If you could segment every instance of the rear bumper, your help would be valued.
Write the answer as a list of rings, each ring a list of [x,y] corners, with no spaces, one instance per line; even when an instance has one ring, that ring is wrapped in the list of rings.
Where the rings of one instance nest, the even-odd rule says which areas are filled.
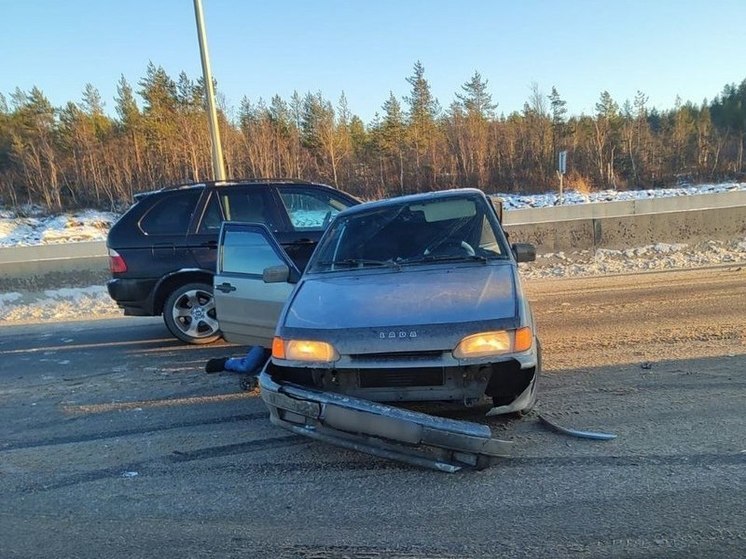
[[[157,282],[155,279],[137,279],[115,278],[107,281],[107,289],[110,296],[124,312],[127,316],[152,316],[155,314],[153,308],[153,291]]]
[[[490,427],[476,423],[447,419],[330,392],[324,392],[287,382],[276,381],[265,370],[259,377],[262,398],[269,409],[272,423],[293,432],[318,440],[381,457],[452,473],[464,467],[482,468],[491,464],[497,457],[509,457],[513,442],[491,438]]]

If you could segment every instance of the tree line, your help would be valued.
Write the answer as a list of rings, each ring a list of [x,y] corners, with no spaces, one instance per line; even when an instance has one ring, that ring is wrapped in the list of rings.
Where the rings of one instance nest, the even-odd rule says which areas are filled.
[[[444,109],[433,95],[422,64],[417,61],[407,79],[409,94],[401,99],[390,93],[371,122],[366,124],[350,111],[344,94],[334,103],[319,93],[293,94],[288,100],[275,95],[270,101],[242,99],[238,108],[221,105],[219,117],[227,177],[289,177],[328,183],[366,199],[459,186],[481,188],[489,192],[540,192],[556,186],[556,161],[559,150],[568,150],[567,187],[584,190],[656,187],[680,182],[742,178],[746,127],[746,81],[726,86],[712,101],[699,104],[677,100],[674,108],[662,111],[648,105],[648,97],[642,92],[620,104],[607,91],[601,92],[593,115],[568,116],[565,102],[554,86],[547,95],[534,84],[522,111],[499,115],[486,80],[476,71]],[[77,207],[122,208],[138,192],[172,184],[208,180],[212,175],[203,82],[182,72],[175,80],[161,67],[150,63],[135,88],[122,76],[118,83],[114,117],[106,113],[99,91],[88,83],[80,100],[55,108],[38,87],[0,96],[0,205],[19,207],[30,202],[52,210]]]

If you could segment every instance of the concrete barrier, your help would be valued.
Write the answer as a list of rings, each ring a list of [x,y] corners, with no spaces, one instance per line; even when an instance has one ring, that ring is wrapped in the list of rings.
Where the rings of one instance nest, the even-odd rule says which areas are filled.
[[[108,267],[108,256],[105,242],[100,241],[61,244],[11,247],[0,249],[0,279],[7,278],[24,278],[35,277],[51,273],[66,272],[93,272],[106,271]]]
[[[621,249],[659,243],[693,243],[709,240],[724,240],[746,237],[746,191],[629,201],[585,204],[581,205],[508,211],[504,215],[504,224],[512,242],[529,242],[535,244],[539,254],[563,251],[568,252],[600,248]],[[0,278],[29,278],[62,272],[87,272],[102,273],[109,269],[105,241],[6,248],[0,249]]]
[[[598,248],[619,249],[644,246],[659,243],[681,243],[690,244],[710,240],[727,240],[746,237],[746,206],[734,207],[622,216],[509,225],[504,226],[512,242],[528,242],[536,245],[539,254],[585,250],[593,250]]]
[[[505,212],[503,221],[505,225],[551,222],[582,219],[618,217],[647,214],[653,214],[742,206],[746,206],[746,191],[733,191],[731,192],[625,201],[601,202],[574,205],[512,210]]]

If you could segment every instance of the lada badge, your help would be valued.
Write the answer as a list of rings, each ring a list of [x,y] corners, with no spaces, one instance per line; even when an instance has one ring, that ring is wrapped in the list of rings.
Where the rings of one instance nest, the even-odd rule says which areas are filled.
[[[417,338],[418,336],[416,331],[396,330],[397,331],[379,332],[379,339],[398,339]]]

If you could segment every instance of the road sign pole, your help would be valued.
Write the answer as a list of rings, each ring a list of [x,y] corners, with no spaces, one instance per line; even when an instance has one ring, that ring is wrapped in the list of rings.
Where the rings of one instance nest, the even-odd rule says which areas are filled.
[[[559,205],[563,205],[563,179],[566,172],[567,150],[563,150],[558,153],[558,168],[557,172],[559,179]]]

